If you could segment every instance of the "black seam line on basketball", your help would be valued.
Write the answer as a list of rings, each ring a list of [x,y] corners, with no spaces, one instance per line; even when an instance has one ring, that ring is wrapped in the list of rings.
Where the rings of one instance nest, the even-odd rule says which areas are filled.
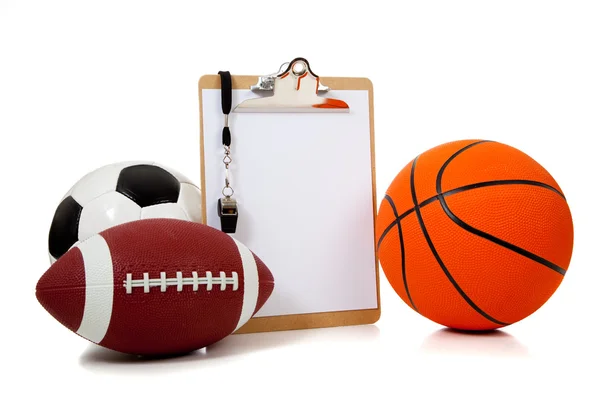
[[[543,258],[520,247],[478,229],[466,223],[453,213],[449,207],[441,190],[442,184],[442,177],[445,169],[454,158],[469,148],[483,142],[477,142],[463,148],[452,155],[443,165],[438,173],[436,181],[436,190],[439,196],[439,200],[443,210],[452,221],[465,230],[471,233],[481,237],[510,250],[523,256],[539,263],[562,275],[565,275],[566,270],[555,264]]]
[[[495,186],[514,185],[529,185],[544,188],[553,191],[564,199],[566,198],[559,190],[547,184],[541,182],[528,180],[496,180],[490,181],[480,182],[463,186],[444,192],[440,195],[445,197],[455,194],[480,188]],[[378,249],[384,238],[397,223],[415,211],[413,207],[397,217],[382,233],[377,245]],[[435,195],[419,203],[419,207],[421,208],[438,200],[440,196],[439,195]]]
[[[438,193],[442,208],[448,217],[456,224],[465,230],[473,234],[488,240],[521,255],[541,264],[564,276],[567,271],[550,261],[522,248],[476,228],[468,224],[453,213],[445,199],[442,190],[442,177],[446,168],[458,155],[476,145],[485,142],[475,142],[459,150],[450,157],[439,170],[435,184],[435,188]],[[540,184],[541,182],[536,182]]]
[[[413,207],[402,214],[396,217],[385,229],[382,233],[377,245],[377,248],[379,248],[382,242],[385,237],[394,227],[396,225],[400,223],[400,221],[415,211],[415,208]],[[437,196],[433,196],[419,204],[419,207],[423,207],[437,200]]]
[[[451,274],[443,262],[434,245],[432,240],[427,231],[420,209],[418,205],[414,179],[415,168],[418,157],[413,162],[411,169],[410,183],[412,199],[415,206],[415,211],[420,227],[432,253],[448,279],[465,301],[476,311],[485,318],[494,323],[500,325],[509,325],[507,323],[497,320],[478,307],[461,288]]]
[[[401,255],[401,268],[403,280],[404,287],[408,298],[414,310],[418,312],[418,310],[414,303],[409,291],[406,274],[405,252],[405,248],[403,239],[403,235],[400,222],[397,223]],[[392,198],[388,195],[386,195],[385,198],[389,203],[392,208],[395,217],[397,218],[398,216],[397,210],[394,203]]]

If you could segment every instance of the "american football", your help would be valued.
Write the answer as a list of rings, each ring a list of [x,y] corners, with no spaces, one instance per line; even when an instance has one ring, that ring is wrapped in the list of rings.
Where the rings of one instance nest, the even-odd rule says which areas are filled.
[[[122,352],[140,355],[162,355],[186,353],[212,344],[234,332],[251,318],[268,299],[274,288],[274,278],[264,263],[245,246],[225,233],[205,225],[176,219],[149,219],[130,222],[113,227],[78,243],[54,263],[38,282],[36,289],[37,299],[50,314],[65,326],[79,335],[102,346]]]

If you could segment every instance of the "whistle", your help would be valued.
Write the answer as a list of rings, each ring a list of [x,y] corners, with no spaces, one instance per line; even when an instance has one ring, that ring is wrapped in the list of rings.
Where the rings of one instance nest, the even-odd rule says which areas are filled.
[[[238,210],[237,203],[235,199],[228,197],[226,197],[218,200],[218,215],[221,221],[221,230],[225,233],[235,233],[237,224],[238,214]]]

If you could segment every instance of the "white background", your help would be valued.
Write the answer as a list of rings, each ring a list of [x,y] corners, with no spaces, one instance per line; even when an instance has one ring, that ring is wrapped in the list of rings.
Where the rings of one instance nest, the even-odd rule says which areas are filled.
[[[414,2],[286,1],[140,2],[0,1],[0,95],[2,247],[1,332],[2,394],[8,398],[43,396],[67,398],[210,398],[238,396],[284,398],[423,398],[431,396],[470,398],[597,398],[598,320],[598,156],[593,142],[600,130],[600,5],[594,1],[424,1]],[[201,75],[227,69],[239,74],[273,73],[281,63],[297,56],[307,57],[318,75],[367,76],[374,82],[378,200],[398,171],[417,154],[444,141],[467,138],[486,138],[508,143],[530,154],[552,173],[568,197],[575,223],[575,248],[571,266],[561,287],[545,306],[529,318],[492,335],[460,335],[446,331],[410,310],[381,278],[382,317],[377,325],[229,337],[211,348],[183,358],[141,362],[90,345],[61,326],[37,304],[34,294],[35,283],[48,266],[46,246],[48,228],[55,208],[63,193],[83,174],[104,164],[129,159],[152,159],[170,166],[199,181],[197,80]]]

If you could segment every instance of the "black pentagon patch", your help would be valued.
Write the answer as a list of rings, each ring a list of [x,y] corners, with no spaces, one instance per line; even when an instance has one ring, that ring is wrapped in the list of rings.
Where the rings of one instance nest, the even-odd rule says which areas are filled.
[[[49,235],[49,251],[52,256],[57,259],[69,250],[72,245],[78,241],[78,230],[81,213],[83,208],[73,197],[68,196],[58,206],[51,225]]]
[[[176,203],[178,199],[180,190],[180,182],[170,173],[161,167],[150,165],[134,165],[123,169],[120,174],[117,183],[116,191],[126,196],[136,203],[141,207],[145,207],[163,203]]]

